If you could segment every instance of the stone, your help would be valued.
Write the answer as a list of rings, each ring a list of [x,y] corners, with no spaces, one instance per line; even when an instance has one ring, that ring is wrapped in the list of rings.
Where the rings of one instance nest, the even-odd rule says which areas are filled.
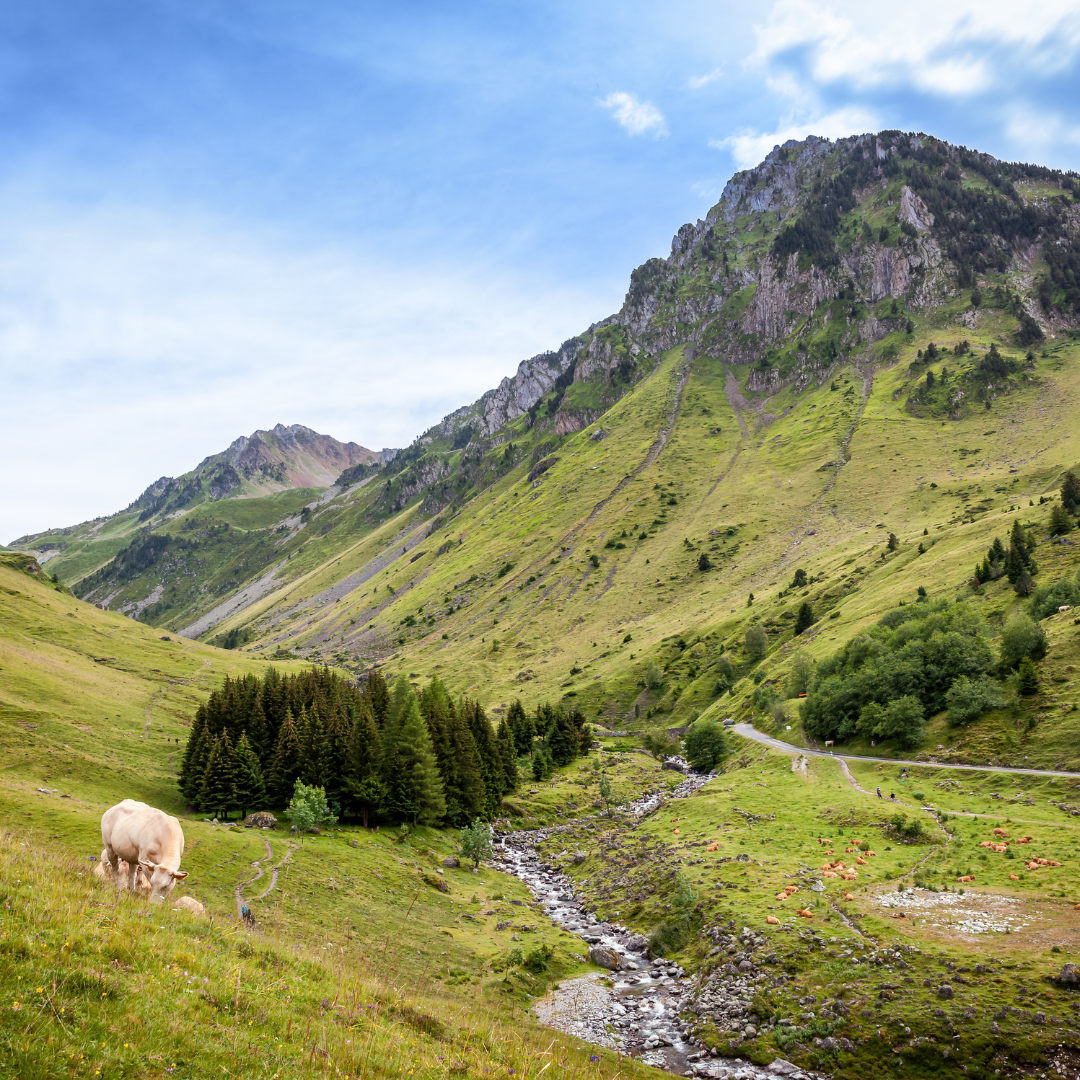
[[[800,1071],[798,1067],[792,1063],[784,1059],[776,1058],[767,1068],[768,1072],[774,1075],[783,1076],[790,1076]]]
[[[446,868],[460,868],[460,859],[456,856],[448,856],[442,860],[442,866]]]
[[[263,811],[250,814],[245,818],[243,823],[246,827],[253,828],[272,829],[276,827],[277,823],[276,817],[270,812]]]
[[[589,960],[596,965],[613,971],[618,970],[619,964],[619,955],[615,950],[595,943],[589,950]]]
[[[1065,963],[1058,975],[1054,980],[1060,987],[1074,989],[1080,987],[1080,971],[1074,963]]]
[[[836,1039],[830,1036],[827,1037],[822,1040],[822,1049],[829,1051],[834,1051],[840,1048]]]
[[[173,904],[173,909],[179,911],[185,911],[194,915],[200,916],[205,915],[205,907],[198,901],[190,896],[183,896],[176,899]]]
[[[854,1043],[846,1037],[841,1037],[837,1040],[842,1050],[848,1053],[854,1052],[855,1048]]]
[[[952,986],[948,984],[943,984],[938,987],[937,996],[942,999],[948,1000],[954,998],[955,992]]]
[[[577,852],[572,857],[570,862],[574,865],[579,865],[585,862],[587,858],[587,854],[583,852]]]

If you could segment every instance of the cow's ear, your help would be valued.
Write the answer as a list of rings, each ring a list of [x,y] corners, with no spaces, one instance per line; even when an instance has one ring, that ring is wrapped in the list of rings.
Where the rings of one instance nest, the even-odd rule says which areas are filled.
[[[140,862],[139,865],[147,876],[148,877],[152,876],[158,865],[148,862]]]
[[[175,879],[183,879],[188,876],[188,872],[179,870],[172,872]]]

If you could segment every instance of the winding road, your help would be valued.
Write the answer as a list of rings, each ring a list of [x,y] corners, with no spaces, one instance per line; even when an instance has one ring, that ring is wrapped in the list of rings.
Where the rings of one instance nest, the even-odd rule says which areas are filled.
[[[1080,778],[1080,773],[1074,772],[1003,766],[972,765],[875,757],[825,751],[797,746],[757,731],[751,724],[740,723],[732,726],[731,730],[740,735],[786,753],[795,753],[813,756],[926,768],[940,768],[997,773],[1014,773],[1038,776]]]

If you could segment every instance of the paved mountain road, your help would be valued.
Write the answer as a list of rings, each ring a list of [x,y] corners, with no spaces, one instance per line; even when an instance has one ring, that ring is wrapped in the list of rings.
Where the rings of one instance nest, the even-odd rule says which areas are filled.
[[[733,725],[732,730],[736,733],[757,742],[787,753],[796,753],[814,756],[908,766],[934,768],[944,768],[970,771],[1015,773],[1038,776],[1080,778],[1080,773],[1064,771],[1002,766],[983,766],[884,758],[831,752],[800,747],[767,735],[758,731],[750,724],[741,723]]]

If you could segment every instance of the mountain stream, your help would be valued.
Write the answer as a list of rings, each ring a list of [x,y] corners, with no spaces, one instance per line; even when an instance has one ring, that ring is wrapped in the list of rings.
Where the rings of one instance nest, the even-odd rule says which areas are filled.
[[[800,1080],[815,1076],[779,1058],[767,1067],[756,1066],[738,1058],[724,1058],[695,1043],[679,1013],[686,1011],[697,987],[695,981],[678,964],[660,957],[648,958],[646,939],[620,924],[598,921],[575,894],[572,880],[544,861],[537,850],[539,844],[563,831],[563,827],[496,834],[494,866],[522,880],[555,925],[588,943],[590,960],[611,972],[607,977],[595,974],[564,981],[533,1008],[542,1023],[593,1044],[616,1050],[650,1065],[679,1075],[713,1077],[723,1080],[773,1080],[777,1075]],[[690,796],[714,776],[691,773],[669,793],[647,795],[620,808],[622,813],[640,820],[657,811],[665,801]],[[685,762],[672,760],[671,765],[686,769]]]

